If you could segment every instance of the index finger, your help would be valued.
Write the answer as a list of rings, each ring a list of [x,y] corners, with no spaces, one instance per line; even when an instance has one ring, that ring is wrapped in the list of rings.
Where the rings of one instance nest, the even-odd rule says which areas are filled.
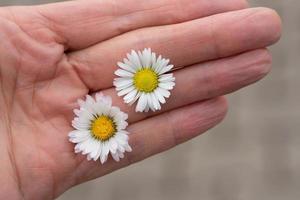
[[[33,7],[38,14],[43,18],[51,30],[61,37],[64,44],[67,48],[76,49],[81,49],[92,45],[129,31],[145,27],[171,24],[183,22],[218,13],[245,8],[247,4],[245,0],[226,0],[226,4],[223,0],[155,0],[148,1],[124,0],[118,1],[114,0],[92,0],[88,1],[73,1]]]

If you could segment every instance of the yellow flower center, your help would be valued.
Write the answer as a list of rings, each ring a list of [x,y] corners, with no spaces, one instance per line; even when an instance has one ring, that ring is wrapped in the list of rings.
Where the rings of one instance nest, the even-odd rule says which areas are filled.
[[[134,77],[134,84],[137,90],[141,91],[139,92],[144,92],[149,93],[154,91],[158,86],[158,74],[151,69],[147,68],[146,69],[142,69],[137,72]]]
[[[93,121],[91,126],[91,130],[93,137],[97,139],[102,141],[106,141],[111,138],[115,134],[116,130],[116,126],[114,122],[110,117],[102,115],[103,116],[98,117]]]

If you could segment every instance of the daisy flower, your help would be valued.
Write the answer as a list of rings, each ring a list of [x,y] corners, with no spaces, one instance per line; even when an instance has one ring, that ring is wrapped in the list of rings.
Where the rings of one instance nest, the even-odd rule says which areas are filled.
[[[127,58],[122,61],[117,63],[120,69],[116,70],[115,74],[120,77],[114,79],[114,86],[115,86],[119,96],[123,96],[124,102],[131,105],[137,101],[136,112],[147,112],[151,109],[152,111],[161,110],[161,104],[166,103],[166,98],[169,98],[170,94],[170,90],[174,89],[175,83],[175,78],[172,73],[165,74],[170,71],[174,66],[169,64],[169,60],[161,57],[163,56],[158,56],[148,48],[141,52],[132,50],[131,54],[127,54]]]
[[[76,129],[69,133],[69,141],[76,144],[74,149],[76,153],[82,153],[83,155],[87,155],[87,159],[96,161],[99,157],[101,164],[105,163],[110,153],[115,161],[119,161],[123,157],[125,152],[131,152],[132,150],[128,143],[128,132],[124,130],[128,125],[127,121],[128,115],[123,112],[117,107],[112,106],[112,102],[111,97],[105,96],[101,93],[97,93],[95,99],[87,94],[85,101],[80,99],[78,102],[81,108],[73,110],[76,116],[72,122],[72,126]]]

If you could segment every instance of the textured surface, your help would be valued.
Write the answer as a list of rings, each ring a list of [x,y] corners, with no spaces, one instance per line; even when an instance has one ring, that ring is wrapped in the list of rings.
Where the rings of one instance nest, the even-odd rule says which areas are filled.
[[[147,160],[97,180],[76,187],[64,194],[59,200],[103,199],[115,199],[130,200],[141,199],[146,200],[179,199],[232,200],[238,199],[249,200],[255,199],[272,200],[297,200],[300,196],[300,137],[299,133],[300,125],[300,94],[299,89],[300,59],[299,55],[300,49],[300,0],[251,0],[252,5],[272,7],[278,11],[283,18],[284,30],[282,41],[272,48],[274,59],[273,72],[265,79],[259,83],[235,94],[229,96],[230,102],[230,111],[225,122],[207,134],[201,136],[170,151]],[[50,2],[50,0],[0,0],[0,5],[37,3]]]

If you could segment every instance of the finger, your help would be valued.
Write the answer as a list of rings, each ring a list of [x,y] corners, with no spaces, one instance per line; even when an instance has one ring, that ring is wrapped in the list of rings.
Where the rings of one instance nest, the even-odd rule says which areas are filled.
[[[261,49],[239,55],[233,57],[196,65],[173,72],[176,79],[176,85],[173,91],[171,91],[171,97],[168,99],[166,104],[162,105],[162,110],[157,112],[141,113],[135,112],[135,103],[133,106],[129,106],[123,102],[123,99],[117,96],[117,93],[114,88],[102,91],[104,94],[109,95],[113,98],[114,105],[118,106],[124,112],[128,113],[130,123],[139,121],[154,115],[157,115],[161,113],[196,102],[227,94],[253,83],[259,80],[269,72],[271,67],[271,57],[267,50]]]
[[[129,126],[130,137],[129,141],[131,146],[132,146],[133,152],[126,154],[124,159],[117,163],[110,159],[104,166],[100,166],[98,163],[88,162],[87,161],[81,164],[80,173],[77,174],[80,183],[104,175],[113,171],[144,159],[155,154],[165,151],[175,146],[203,133],[217,124],[225,117],[227,110],[227,104],[225,98],[219,98],[187,106],[137,123]]]
[[[78,73],[85,85],[90,89],[95,91],[111,87],[114,76],[113,71],[117,68],[116,63],[122,59],[130,49],[142,49],[146,47],[150,47],[156,52],[163,55],[165,57],[170,58],[172,63],[178,68],[205,61],[233,55],[250,50],[264,47],[272,44],[278,40],[280,36],[280,19],[276,13],[272,10],[264,8],[257,8],[218,14],[218,15],[192,21],[175,25],[149,28],[132,32],[86,49],[81,51],[75,52],[69,55],[70,63]]]
[[[105,0],[101,1],[97,0],[91,0],[89,1],[74,1],[35,7],[39,15],[43,17],[49,26],[53,31],[61,36],[66,46],[72,49],[80,49],[129,31],[144,27],[161,25],[177,23],[231,10],[241,9],[247,7],[246,0],[227,0],[225,4],[222,0],[216,0],[212,1],[208,0],[155,0],[147,1],[125,0],[119,1]]]

